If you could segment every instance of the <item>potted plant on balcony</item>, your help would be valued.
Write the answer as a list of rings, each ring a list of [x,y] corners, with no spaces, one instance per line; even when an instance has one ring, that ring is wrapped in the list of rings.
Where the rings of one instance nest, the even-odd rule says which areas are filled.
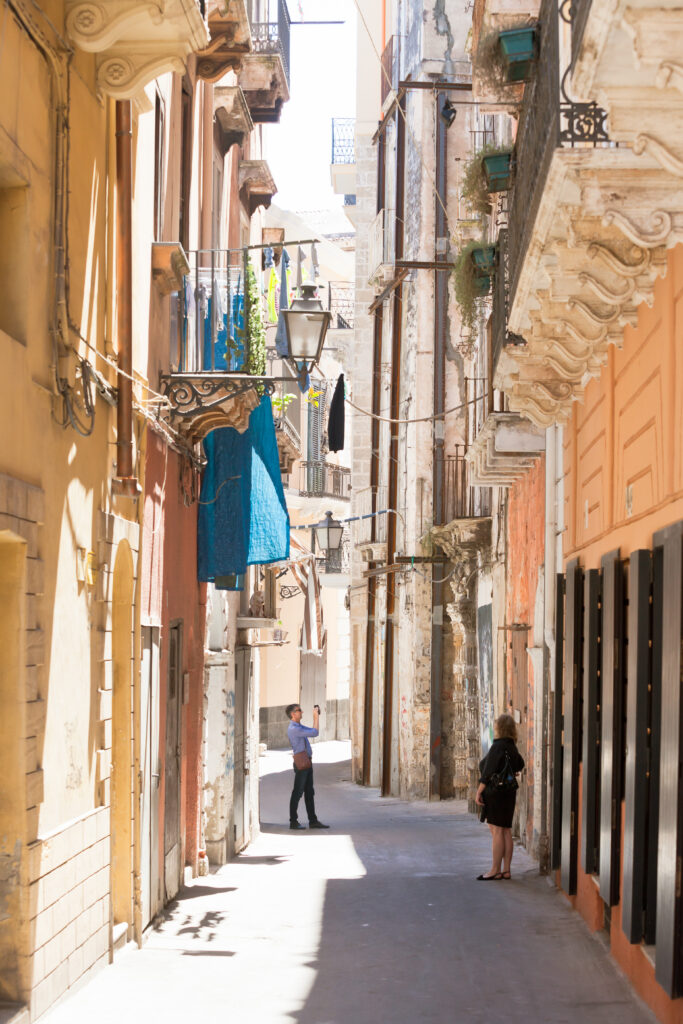
[[[487,295],[491,289],[492,278],[495,272],[497,261],[497,246],[487,244],[481,241],[472,241],[463,247],[454,265],[453,273],[456,301],[460,308],[464,328],[471,332],[475,326],[477,314],[477,300]]]
[[[264,376],[266,371],[266,341],[261,302],[261,297],[254,268],[251,261],[247,265],[246,274],[248,355],[247,372],[253,376]]]
[[[525,21],[509,23],[504,27],[499,26],[481,34],[473,62],[476,77],[487,92],[497,95],[505,95],[509,93],[509,88],[529,80],[532,76],[538,53],[539,32],[537,23]]]
[[[465,168],[462,189],[463,198],[480,214],[487,215],[491,213],[491,205],[490,194],[510,189],[513,163],[512,158],[513,154],[510,148],[487,145],[470,159]]]

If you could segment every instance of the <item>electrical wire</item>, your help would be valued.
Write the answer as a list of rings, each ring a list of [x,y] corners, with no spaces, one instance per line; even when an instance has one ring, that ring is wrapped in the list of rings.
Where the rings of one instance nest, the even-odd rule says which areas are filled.
[[[445,416],[463,409],[470,405],[474,404],[481,401],[481,395],[477,398],[470,399],[458,405],[445,410],[440,413],[428,416],[410,419],[404,418],[394,419],[396,418],[385,417],[362,408],[354,403],[351,399],[345,398],[346,403],[359,412],[367,416],[382,422],[397,424],[409,424],[442,420]]]

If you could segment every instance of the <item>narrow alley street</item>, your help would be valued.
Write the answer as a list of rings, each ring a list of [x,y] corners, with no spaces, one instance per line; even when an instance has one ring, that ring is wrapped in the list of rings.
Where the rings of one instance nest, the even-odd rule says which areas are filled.
[[[488,832],[458,802],[418,803],[380,799],[377,793],[351,784],[347,743],[329,742],[316,747],[316,798],[321,819],[333,825],[329,833],[290,833],[285,826],[291,762],[289,754],[276,750],[261,758],[262,835],[243,854],[208,878],[199,878],[165,909],[140,952],[132,946],[43,1019],[46,1024],[136,1024],[153,1019],[169,1024],[236,1022],[240,1024],[368,1024],[374,1022],[454,1021],[458,1024],[500,1020],[530,1024],[570,1022],[637,1024],[655,1019],[637,1002],[600,943],[522,851],[515,851],[512,882],[481,885],[474,877],[488,866]]]

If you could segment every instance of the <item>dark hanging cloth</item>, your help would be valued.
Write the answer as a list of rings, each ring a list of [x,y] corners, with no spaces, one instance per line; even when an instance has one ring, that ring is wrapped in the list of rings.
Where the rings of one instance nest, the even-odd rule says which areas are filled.
[[[340,374],[338,379],[330,406],[328,425],[328,440],[329,450],[335,452],[343,450],[345,434],[345,395],[344,374]]]

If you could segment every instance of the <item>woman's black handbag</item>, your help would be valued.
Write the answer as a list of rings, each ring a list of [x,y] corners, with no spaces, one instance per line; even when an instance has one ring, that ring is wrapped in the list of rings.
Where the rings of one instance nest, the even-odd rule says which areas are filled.
[[[509,754],[505,751],[505,761],[501,771],[492,775],[489,781],[489,785],[494,792],[500,793],[509,792],[517,790],[519,786],[510,762]]]

